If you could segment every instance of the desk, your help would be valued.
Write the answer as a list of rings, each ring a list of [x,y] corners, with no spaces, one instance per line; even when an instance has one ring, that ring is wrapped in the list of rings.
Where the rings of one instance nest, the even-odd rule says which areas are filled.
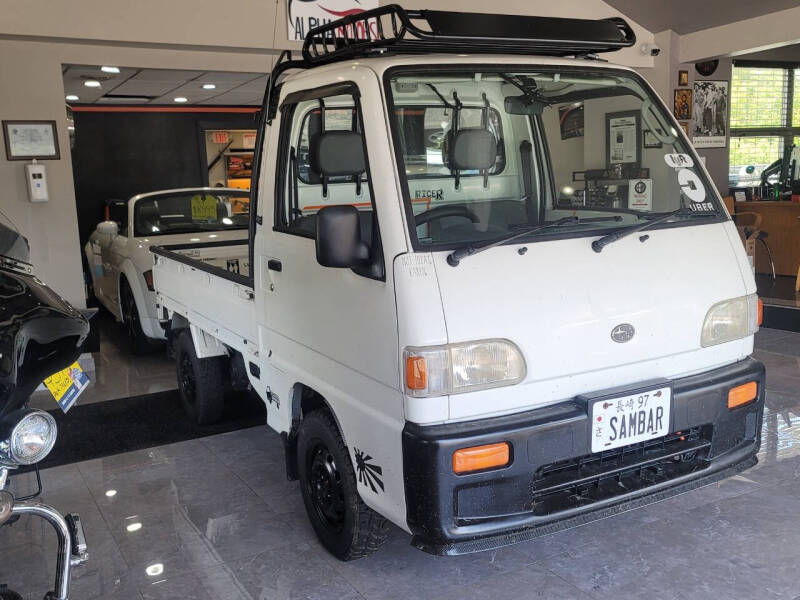
[[[762,216],[761,229],[769,234],[766,240],[772,252],[775,264],[775,270],[778,275],[797,276],[800,260],[800,208],[800,204],[789,202],[762,201],[758,202],[735,202],[735,212],[748,212],[757,213]],[[772,275],[768,258],[762,244],[758,243],[756,247],[756,272]]]

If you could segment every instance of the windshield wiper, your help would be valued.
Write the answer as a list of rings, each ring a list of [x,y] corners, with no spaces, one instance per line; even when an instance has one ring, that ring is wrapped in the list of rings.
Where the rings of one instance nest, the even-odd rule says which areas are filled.
[[[452,266],[457,266],[463,258],[477,254],[484,251],[522,237],[548,229],[567,225],[614,220],[612,221],[622,221],[622,216],[596,217],[581,218],[576,216],[568,216],[546,224],[526,226],[519,231],[511,232],[495,239],[481,246],[476,247],[471,244],[465,246],[457,249],[450,253],[447,257],[448,264]]]
[[[591,246],[594,251],[598,253],[602,252],[604,247],[627,236],[644,230],[653,226],[667,221],[672,218],[680,216],[714,217],[718,216],[718,213],[697,213],[687,209],[684,206],[676,210],[666,213],[645,222],[633,225],[621,230],[606,235],[592,242]]]

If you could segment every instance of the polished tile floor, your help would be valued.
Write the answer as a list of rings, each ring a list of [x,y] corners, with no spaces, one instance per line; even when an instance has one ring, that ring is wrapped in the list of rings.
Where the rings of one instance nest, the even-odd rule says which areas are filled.
[[[95,373],[89,373],[90,383],[78,400],[79,405],[160,392],[177,388],[174,362],[166,358],[164,346],[154,346],[152,353],[137,356],[132,353],[123,324],[116,322],[108,311],[103,310],[95,318],[99,321],[101,352],[91,354],[95,362]],[[43,390],[34,393],[31,398],[30,407],[48,410],[54,409],[56,405],[49,391]]]
[[[74,599],[203,599],[257,600],[298,598],[329,599],[572,599],[798,599],[800,591],[800,334],[763,329],[757,336],[757,355],[768,367],[768,397],[760,464],[740,476],[634,511],[498,551],[452,558],[430,556],[410,548],[408,536],[396,528],[379,554],[346,565],[331,558],[318,546],[304,513],[297,485],[284,479],[279,437],[264,426],[43,471],[47,501],[61,509],[82,514],[91,546],[91,561],[74,572]],[[40,522],[28,519],[0,532],[0,581],[38,600],[49,585],[54,562],[54,536]],[[31,481],[17,482],[18,489],[26,489]]]

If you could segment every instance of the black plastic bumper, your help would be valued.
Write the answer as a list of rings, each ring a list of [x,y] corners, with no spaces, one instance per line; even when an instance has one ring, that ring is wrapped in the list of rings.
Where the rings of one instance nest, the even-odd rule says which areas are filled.
[[[408,524],[413,534],[412,545],[434,554],[462,554],[508,545],[634,508],[725,478],[756,463],[765,395],[765,371],[762,363],[749,359],[726,367],[670,382],[673,387],[669,437],[601,454],[591,454],[588,402],[583,397],[523,413],[455,424],[426,426],[407,423],[403,432],[404,474]],[[453,474],[452,455],[457,449],[506,441],[511,445],[512,462],[504,468],[464,475]],[[753,402],[730,411],[726,405],[729,389],[749,381],[758,381],[758,398]],[[619,389],[621,395],[640,386]]]

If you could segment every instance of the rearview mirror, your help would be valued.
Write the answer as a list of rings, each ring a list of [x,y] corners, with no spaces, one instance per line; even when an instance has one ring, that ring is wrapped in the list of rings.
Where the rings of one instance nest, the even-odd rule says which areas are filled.
[[[113,221],[103,221],[98,224],[96,230],[99,234],[110,235],[117,235],[119,230],[118,224]]]
[[[506,97],[504,102],[505,112],[508,114],[523,115],[542,115],[545,105],[541,102],[537,101],[524,94],[519,96],[512,96]]]
[[[361,240],[359,214],[357,209],[350,205],[334,205],[322,208],[317,214],[316,225],[316,254],[318,263],[323,266],[337,268],[353,268],[364,264],[369,258],[369,246]]]

